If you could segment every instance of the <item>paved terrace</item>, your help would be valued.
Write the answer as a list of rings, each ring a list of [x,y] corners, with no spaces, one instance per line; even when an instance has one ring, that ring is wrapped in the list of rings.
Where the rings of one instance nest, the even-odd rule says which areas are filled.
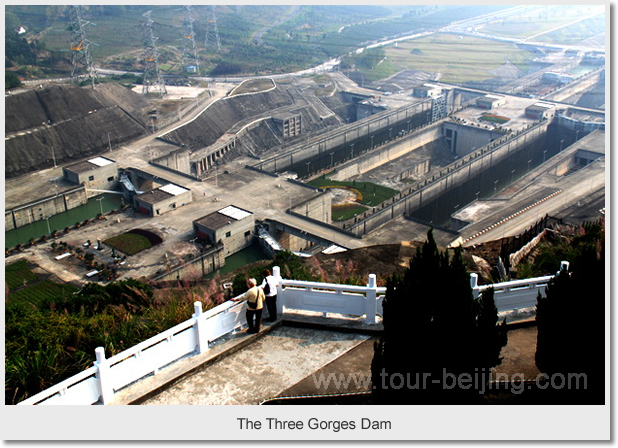
[[[144,379],[116,393],[113,405],[139,404],[144,405],[256,405],[273,398],[344,393],[365,392],[370,390],[371,364],[374,352],[373,346],[378,334],[326,326],[320,317],[309,317],[302,320],[279,322],[262,326],[260,334],[254,335],[242,330],[225,337],[206,354],[175,363],[154,376]],[[509,325],[509,343],[502,349],[503,362],[494,369],[494,374],[519,375],[533,380],[539,372],[534,361],[537,334],[536,327],[530,323]],[[351,379],[347,387],[338,387],[334,381],[320,384],[319,380],[328,378],[332,373],[338,378]]]

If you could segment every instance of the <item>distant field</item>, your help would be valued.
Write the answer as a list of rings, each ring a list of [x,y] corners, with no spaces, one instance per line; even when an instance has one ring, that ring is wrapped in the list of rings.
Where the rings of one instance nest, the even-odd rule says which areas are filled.
[[[386,53],[388,59],[402,70],[409,69],[441,74],[440,81],[452,83],[461,83],[467,81],[482,81],[493,77],[490,71],[499,67],[508,60],[524,71],[527,71],[528,63],[534,56],[529,52],[518,48],[511,44],[466,36],[462,36],[447,34],[437,34],[423,38],[399,43],[397,47],[388,46]]]
[[[576,42],[593,36],[601,32],[604,27],[604,17],[592,19],[581,20],[597,12],[603,12],[604,7],[599,5],[581,6],[547,5],[547,6],[507,18],[507,19],[491,23],[480,28],[479,32],[487,34],[516,38],[528,38],[546,32],[533,40],[546,42],[567,44]],[[566,25],[570,25],[553,33],[546,33],[552,30]]]

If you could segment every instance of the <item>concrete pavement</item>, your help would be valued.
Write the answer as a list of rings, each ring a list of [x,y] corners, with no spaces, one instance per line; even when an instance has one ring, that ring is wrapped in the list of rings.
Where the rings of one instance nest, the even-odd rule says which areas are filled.
[[[244,330],[228,336],[228,341],[223,341],[224,346],[232,341],[250,340],[250,344],[235,352],[216,361],[204,368],[177,380],[171,386],[152,397],[139,402],[145,405],[255,405],[266,399],[275,397],[287,389],[333,361],[368,339],[368,335],[310,328],[278,327],[273,328],[263,327],[261,336],[247,334]],[[126,404],[131,393],[125,392],[117,397],[116,404]]]

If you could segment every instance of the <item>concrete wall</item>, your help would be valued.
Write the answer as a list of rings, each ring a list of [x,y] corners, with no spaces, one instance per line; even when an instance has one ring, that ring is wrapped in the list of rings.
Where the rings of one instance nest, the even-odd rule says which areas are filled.
[[[298,214],[321,222],[330,223],[331,219],[332,203],[332,193],[326,191],[319,195],[293,207],[292,211]]]
[[[524,147],[545,136],[550,121],[545,121],[515,136],[505,136],[481,149],[462,158],[442,170],[437,177],[429,178],[402,192],[389,202],[362,215],[362,219],[346,229],[354,233],[357,237],[361,237],[398,216],[409,215],[424,205],[452,189],[477,176],[481,173]]]
[[[454,122],[448,121],[444,123],[443,134],[452,152],[460,157],[462,157],[472,152],[476,149],[483,147],[493,140],[501,138],[505,135],[488,129],[473,126],[469,126]]]
[[[72,171],[70,167],[63,168],[63,173],[66,178],[72,182],[85,185],[87,190],[91,189],[96,190],[110,190],[114,188],[118,181],[118,167],[116,163],[113,163],[108,165],[85,171],[79,172]],[[97,191],[87,191],[88,197],[92,197],[101,194]]]
[[[270,172],[284,172],[289,170],[296,164],[311,160],[317,156],[320,157],[327,152],[349,145],[360,139],[368,139],[372,135],[397,123],[405,123],[409,121],[414,126],[420,124],[419,120],[427,118],[427,112],[431,113],[432,102],[429,98],[399,109],[377,114],[349,125],[342,129],[332,132],[325,136],[311,139],[311,140],[292,147],[284,154],[277,155],[261,162],[258,166],[262,170]]]
[[[56,196],[47,197],[35,202],[23,205],[12,209],[5,212],[5,232],[46,218],[86,204],[88,199],[84,185],[72,190],[60,193]]]
[[[338,167],[337,171],[328,176],[333,180],[343,181],[353,176],[364,173],[385,164],[441,137],[443,122],[439,121],[407,135],[371,152],[365,154],[342,166]]]
[[[604,67],[581,77],[570,83],[566,86],[558,89],[544,96],[543,99],[547,101],[552,101],[561,102],[576,94],[581,92],[598,83],[604,81]]]
[[[181,280],[188,277],[193,278],[197,275],[202,276],[207,275],[225,266],[225,258],[223,245],[217,245],[198,257],[190,261],[185,263],[181,266],[173,269],[168,272],[155,277],[154,280],[161,281],[174,281],[179,279]]]
[[[191,190],[187,190],[187,191],[175,196],[171,195],[167,198],[158,202],[154,203],[142,200],[137,195],[134,199],[137,208],[143,208],[149,211],[149,216],[157,216],[176,209],[189,203],[192,201],[192,195]]]
[[[222,242],[224,249],[224,256],[229,256],[249,246],[253,241],[255,225],[255,220],[253,214],[251,216],[237,221],[230,217],[229,224],[217,229],[212,229],[195,222],[193,224],[194,231],[198,236],[198,232],[207,235],[210,240],[214,243]]]
[[[153,160],[153,164],[160,166],[165,167],[172,170],[188,174],[192,173],[191,172],[190,155],[189,151],[185,149],[181,149],[159,158]]]

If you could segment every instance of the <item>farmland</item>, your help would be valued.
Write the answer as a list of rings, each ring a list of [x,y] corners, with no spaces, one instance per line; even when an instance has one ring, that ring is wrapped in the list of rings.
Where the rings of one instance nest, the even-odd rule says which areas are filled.
[[[9,302],[17,306],[40,307],[57,299],[61,298],[78,290],[78,288],[72,285],[63,283],[63,284],[56,283],[47,278],[32,271],[26,260],[21,260],[14,263],[7,265],[5,269],[6,275],[6,282],[9,289]]]
[[[509,43],[493,41],[467,36],[462,36],[447,34],[440,34],[401,43],[397,47],[389,46],[386,50],[386,56],[389,60],[394,61],[400,70],[409,69],[441,74],[440,80],[449,83],[459,84],[468,81],[481,81],[489,79],[495,76],[490,72],[507,62],[511,62],[524,72],[528,71],[528,63],[533,59],[533,55],[527,51],[519,49]]]

